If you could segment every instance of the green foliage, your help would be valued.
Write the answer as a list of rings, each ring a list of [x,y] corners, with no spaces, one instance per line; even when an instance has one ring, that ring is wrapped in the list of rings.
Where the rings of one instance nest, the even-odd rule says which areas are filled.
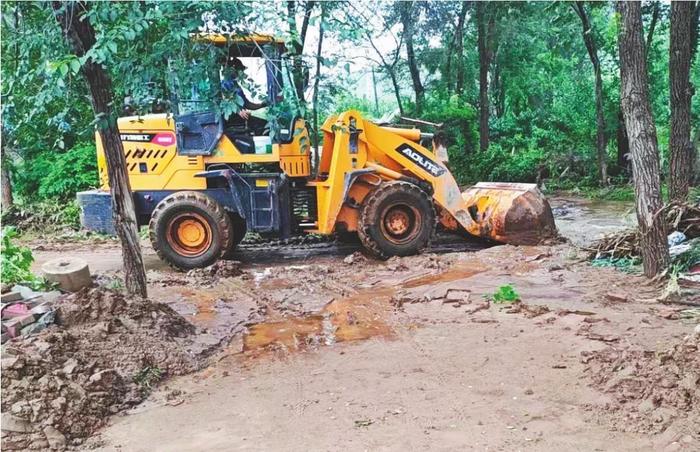
[[[155,384],[156,384],[163,378],[164,374],[163,370],[156,366],[152,366],[148,365],[150,366],[146,366],[140,370],[134,375],[133,380],[140,388],[142,392],[147,393],[151,391]]]
[[[450,149],[451,165],[461,184],[470,184],[481,181],[532,182],[536,182],[538,171],[546,169],[546,153],[538,149],[529,149],[518,151],[514,149],[508,151],[495,143],[485,152],[474,152],[470,154],[457,154],[457,149]]]
[[[17,231],[11,227],[3,227],[1,234],[1,248],[0,253],[2,256],[1,283],[11,285],[18,284],[22,284],[36,290],[44,289],[52,287],[44,279],[33,274],[30,269],[34,260],[30,248],[15,244],[13,240],[17,237]]]
[[[595,259],[590,263],[594,267],[610,267],[615,268],[626,273],[641,273],[641,260],[639,257],[627,258],[614,258],[606,257],[604,258],[599,258]]]
[[[694,239],[689,244],[691,248],[687,251],[678,255],[673,259],[671,267],[671,273],[679,274],[688,272],[691,267],[700,264],[700,239]]]
[[[507,284],[499,287],[497,291],[487,296],[490,300],[497,304],[509,304],[520,300],[520,296],[511,284]]]
[[[18,167],[14,178],[16,190],[23,194],[33,193],[32,201],[52,199],[67,201],[74,198],[76,192],[96,187],[98,183],[96,156],[95,146],[94,142],[81,142],[67,152],[47,151],[40,152],[31,159]]]
[[[31,231],[50,232],[54,232],[64,230],[78,230],[80,227],[80,208],[75,199],[67,201],[63,201],[56,199],[51,199],[30,203],[16,203],[2,212],[2,224],[9,225],[15,227],[18,231],[25,232]]]

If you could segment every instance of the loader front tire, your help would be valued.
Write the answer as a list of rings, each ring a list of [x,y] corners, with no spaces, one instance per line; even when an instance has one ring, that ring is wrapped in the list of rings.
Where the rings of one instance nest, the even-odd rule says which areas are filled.
[[[172,194],[162,200],[153,211],[149,225],[149,233],[152,246],[160,258],[174,267],[184,270],[209,266],[219,259],[230,248],[233,238],[231,221],[228,214],[215,200],[204,194],[194,191],[180,191]]]
[[[393,256],[405,256],[419,253],[429,245],[436,227],[436,215],[432,199],[424,190],[412,183],[400,181],[395,181],[383,185],[376,189],[367,196],[362,205],[359,223],[358,234],[363,245],[370,253],[382,259],[386,259]]]

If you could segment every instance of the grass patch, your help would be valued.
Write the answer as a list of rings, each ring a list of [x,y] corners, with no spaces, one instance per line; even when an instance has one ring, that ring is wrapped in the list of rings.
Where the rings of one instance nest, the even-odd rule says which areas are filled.
[[[155,385],[163,378],[164,374],[163,370],[156,366],[146,366],[138,372],[136,374],[133,378],[134,382],[139,385],[140,388],[143,393],[147,393],[151,391]]]
[[[509,304],[520,300],[520,296],[511,284],[507,284],[499,287],[497,291],[492,294],[487,295],[486,298],[496,304]]]
[[[605,257],[603,258],[598,258],[591,261],[591,265],[598,268],[607,267],[611,267],[626,273],[641,273],[641,258],[637,257],[627,257],[617,258]]]

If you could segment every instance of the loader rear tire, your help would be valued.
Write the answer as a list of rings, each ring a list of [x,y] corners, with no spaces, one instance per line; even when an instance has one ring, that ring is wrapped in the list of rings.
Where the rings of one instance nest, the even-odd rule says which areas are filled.
[[[184,270],[209,266],[218,260],[230,248],[233,238],[231,221],[226,211],[212,198],[196,191],[180,191],[172,194],[162,200],[155,208],[149,224],[150,240],[159,257],[174,267]]]
[[[432,199],[424,190],[412,183],[400,181],[385,184],[376,189],[368,195],[362,205],[359,223],[358,234],[363,245],[370,253],[382,259],[386,259],[393,256],[405,256],[419,253],[429,245],[436,228],[436,214]]]

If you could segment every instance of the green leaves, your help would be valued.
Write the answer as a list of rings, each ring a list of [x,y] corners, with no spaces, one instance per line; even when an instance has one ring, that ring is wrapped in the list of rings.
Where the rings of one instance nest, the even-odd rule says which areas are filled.
[[[492,301],[497,304],[507,304],[517,302],[515,301],[520,301],[520,297],[512,285],[508,284],[499,287],[497,291],[487,297]]]
[[[2,229],[0,238],[2,261],[1,279],[3,284],[10,284],[8,285],[21,284],[26,285],[33,289],[39,289],[47,287],[47,283],[43,279],[33,274],[30,269],[34,259],[29,248],[15,244],[14,240],[17,236],[16,230],[11,227],[6,227]]]

